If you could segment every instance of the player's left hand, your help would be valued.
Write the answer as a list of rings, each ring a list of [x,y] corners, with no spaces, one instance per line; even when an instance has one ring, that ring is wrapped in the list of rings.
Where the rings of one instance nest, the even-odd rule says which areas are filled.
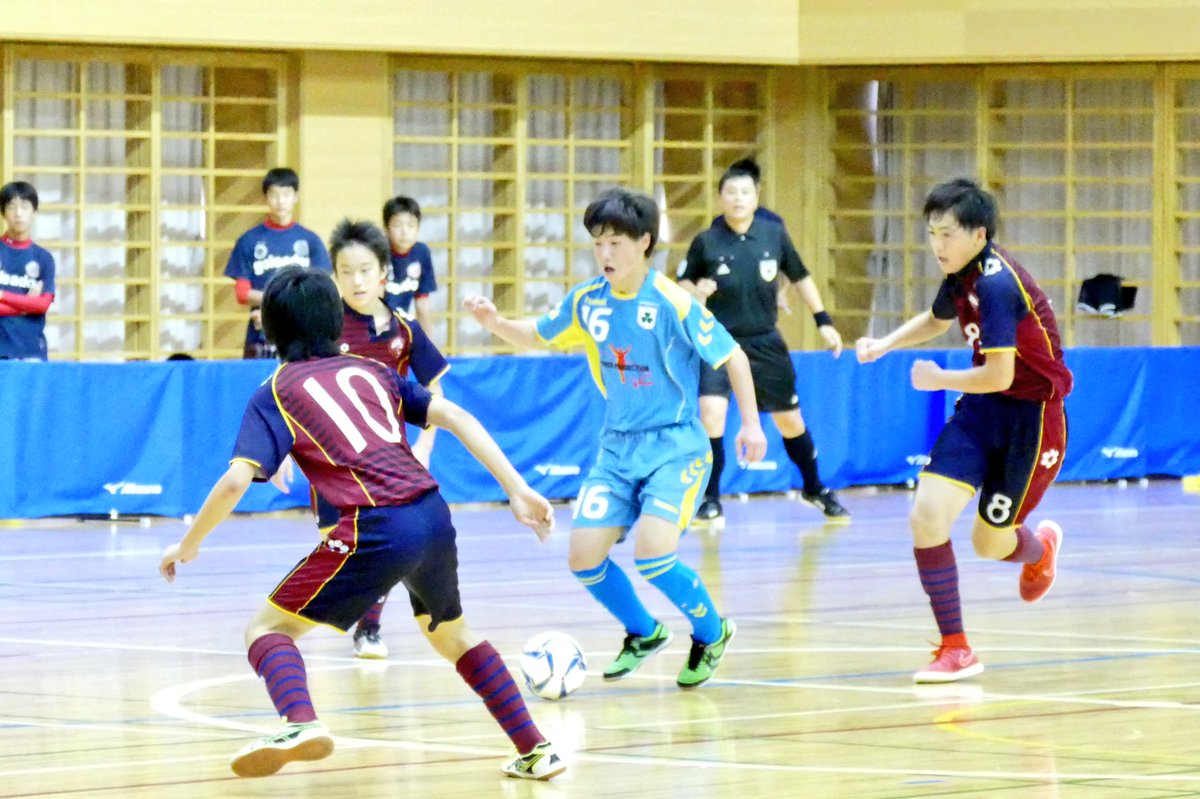
[[[943,388],[940,378],[943,372],[942,368],[932,360],[916,360],[911,367],[911,381],[914,388],[918,390],[929,391],[939,390]]]
[[[194,559],[198,554],[198,547],[188,546],[182,540],[167,548],[162,557],[159,572],[169,584],[174,581],[176,574],[176,563],[185,563]]]
[[[839,357],[843,349],[843,342],[840,334],[833,325],[823,325],[818,328],[818,331],[828,347],[832,350],[835,358]]]
[[[510,510],[518,521],[534,530],[540,541],[546,541],[553,531],[555,524],[553,509],[548,500],[527,486],[509,493],[510,505]]]
[[[740,463],[759,462],[765,457],[767,446],[765,435],[760,424],[751,429],[744,423],[739,430],[735,439],[737,456]]]

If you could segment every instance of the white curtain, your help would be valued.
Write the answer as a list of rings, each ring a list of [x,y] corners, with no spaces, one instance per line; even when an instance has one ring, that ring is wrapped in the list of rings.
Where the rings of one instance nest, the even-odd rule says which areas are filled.
[[[196,314],[204,309],[204,286],[198,281],[204,277],[206,250],[201,245],[206,239],[205,187],[202,175],[173,173],[172,170],[191,170],[205,167],[203,134],[206,127],[203,100],[206,94],[205,68],[196,66],[164,66],[161,73],[162,94],[161,123],[164,134],[162,142],[162,177],[160,205],[160,286],[158,300],[163,317],[159,329],[161,354],[197,351],[203,346],[203,325],[200,321],[172,318],[176,314]],[[196,283],[180,283],[180,279],[197,279]]]

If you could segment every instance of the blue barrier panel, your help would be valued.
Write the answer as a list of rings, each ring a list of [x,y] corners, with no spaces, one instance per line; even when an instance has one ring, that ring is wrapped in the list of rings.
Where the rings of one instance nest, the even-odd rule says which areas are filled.
[[[0,518],[104,513],[180,515],[195,511],[226,466],[248,397],[275,367],[272,362],[187,362],[119,364],[25,363],[0,363]],[[1200,395],[1200,348],[1091,348],[1068,351],[1067,358],[1076,375],[1076,389],[1067,401],[1071,436],[1061,480],[1089,480],[1157,474],[1180,475],[1200,472],[1200,426],[1192,422]],[[835,360],[827,352],[794,353],[802,411],[817,443],[823,478],[833,487],[902,482],[914,476],[953,407],[954,395],[914,391],[908,382],[912,361],[926,357],[954,369],[969,365],[968,350],[894,352],[876,363],[860,367],[849,352]],[[551,355],[455,359],[444,381],[447,396],[479,417],[535,489],[553,498],[572,497],[595,456],[605,408],[582,356]],[[431,469],[451,502],[502,500],[500,487],[450,434],[441,433],[434,451]],[[802,485],[768,419],[770,468],[738,469],[732,453],[739,416],[731,407],[726,438],[729,455],[723,492],[780,491]],[[258,512],[307,504],[308,486],[301,477],[289,496],[265,485],[253,487],[237,509]]]

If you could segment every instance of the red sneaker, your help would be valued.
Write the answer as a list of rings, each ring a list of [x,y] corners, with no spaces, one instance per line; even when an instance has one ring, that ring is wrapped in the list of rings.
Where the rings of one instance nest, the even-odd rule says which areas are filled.
[[[1020,597],[1027,602],[1037,602],[1048,593],[1055,581],[1057,557],[1061,549],[1063,533],[1059,525],[1052,521],[1039,522],[1036,535],[1043,544],[1045,550],[1041,559],[1036,563],[1023,565],[1020,581]]]
[[[984,667],[969,647],[953,647],[942,644],[934,653],[934,660],[928,667],[913,674],[913,683],[948,683],[976,676],[984,671]]]

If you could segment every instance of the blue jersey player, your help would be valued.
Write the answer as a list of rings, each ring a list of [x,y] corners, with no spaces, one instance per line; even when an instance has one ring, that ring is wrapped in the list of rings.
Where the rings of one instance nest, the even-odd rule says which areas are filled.
[[[1045,295],[1029,273],[993,239],[998,214],[993,196],[968,179],[956,179],[934,187],[924,206],[931,248],[945,277],[931,308],[882,338],[861,338],[855,343],[859,362],[875,361],[891,350],[922,343],[945,333],[956,319],[974,355],[970,369],[948,371],[930,360],[916,360],[911,371],[912,386],[920,391],[963,391],[953,415],[937,439],[921,477],[910,515],[917,569],[942,637],[932,663],[914,674],[915,683],[953,682],[979,674],[984,668],[968,644],[963,625],[956,560],[950,541],[951,526],[978,490],[981,495],[971,537],[979,556],[1023,564],[1018,590],[1023,600],[1035,603],[1051,590],[1063,531],[1050,520],[1031,530],[1024,523],[1060,470],[1067,443],[1067,426],[1063,400],[1072,388],[1072,373],[1065,367],[1056,320]]]
[[[250,400],[227,472],[214,487],[184,537],[165,551],[159,571],[171,582],[179,564],[194,560],[205,537],[231,512],[252,481],[266,479],[290,452],[321,495],[339,508],[339,523],[326,539],[288,571],[245,630],[249,659],[286,724],[278,733],[248,744],[230,764],[238,776],[266,776],[291,761],[320,759],[332,753],[333,739],[317,718],[309,693],[305,665],[295,640],[321,623],[345,632],[379,596],[400,582],[407,588],[423,634],[480,697],[517,749],[501,768],[508,776],[545,780],[566,767],[532,721],[516,685],[496,649],[470,632],[463,619],[458,587],[455,530],[434,478],[417,462],[407,444],[404,423],[435,423],[451,431],[495,476],[509,496],[512,513],[544,540],[554,527],[550,503],[529,488],[479,422],[461,408],[398,376],[395,370],[376,361],[338,353],[344,313],[332,277],[316,270],[288,267],[278,271],[266,285],[262,302],[264,329],[284,362]]]
[[[621,190],[605,192],[585,210],[584,223],[593,238],[593,253],[604,274],[572,288],[558,307],[537,321],[500,318],[493,303],[479,296],[468,297],[463,304],[485,328],[516,346],[582,348],[607,405],[598,459],[586,477],[577,500],[569,551],[569,566],[590,593],[624,625],[627,634],[620,654],[604,671],[606,681],[628,677],[649,655],[670,643],[672,633],[642,605],[625,573],[609,557],[609,551],[636,522],[635,564],[640,574],[669,598],[687,617],[692,627],[692,647],[676,683],[682,688],[696,688],[711,678],[736,628],[730,620],[721,618],[697,573],[676,558],[680,533],[688,526],[711,463],[711,452],[697,413],[699,370],[727,365],[741,411],[742,426],[737,438],[740,454],[749,461],[760,460],[766,448],[747,359],[720,323],[692,297],[661,274],[649,271],[648,259],[656,242],[659,214],[653,199]]]
[[[261,183],[268,217],[260,224],[245,232],[237,241],[225,269],[225,275],[235,280],[237,302],[251,307],[243,354],[243,358],[275,358],[275,352],[264,336],[259,309],[263,289],[272,272],[286,266],[311,267],[331,272],[331,262],[320,237],[294,221],[295,207],[298,201],[299,179],[295,171],[287,167],[268,170]]]

